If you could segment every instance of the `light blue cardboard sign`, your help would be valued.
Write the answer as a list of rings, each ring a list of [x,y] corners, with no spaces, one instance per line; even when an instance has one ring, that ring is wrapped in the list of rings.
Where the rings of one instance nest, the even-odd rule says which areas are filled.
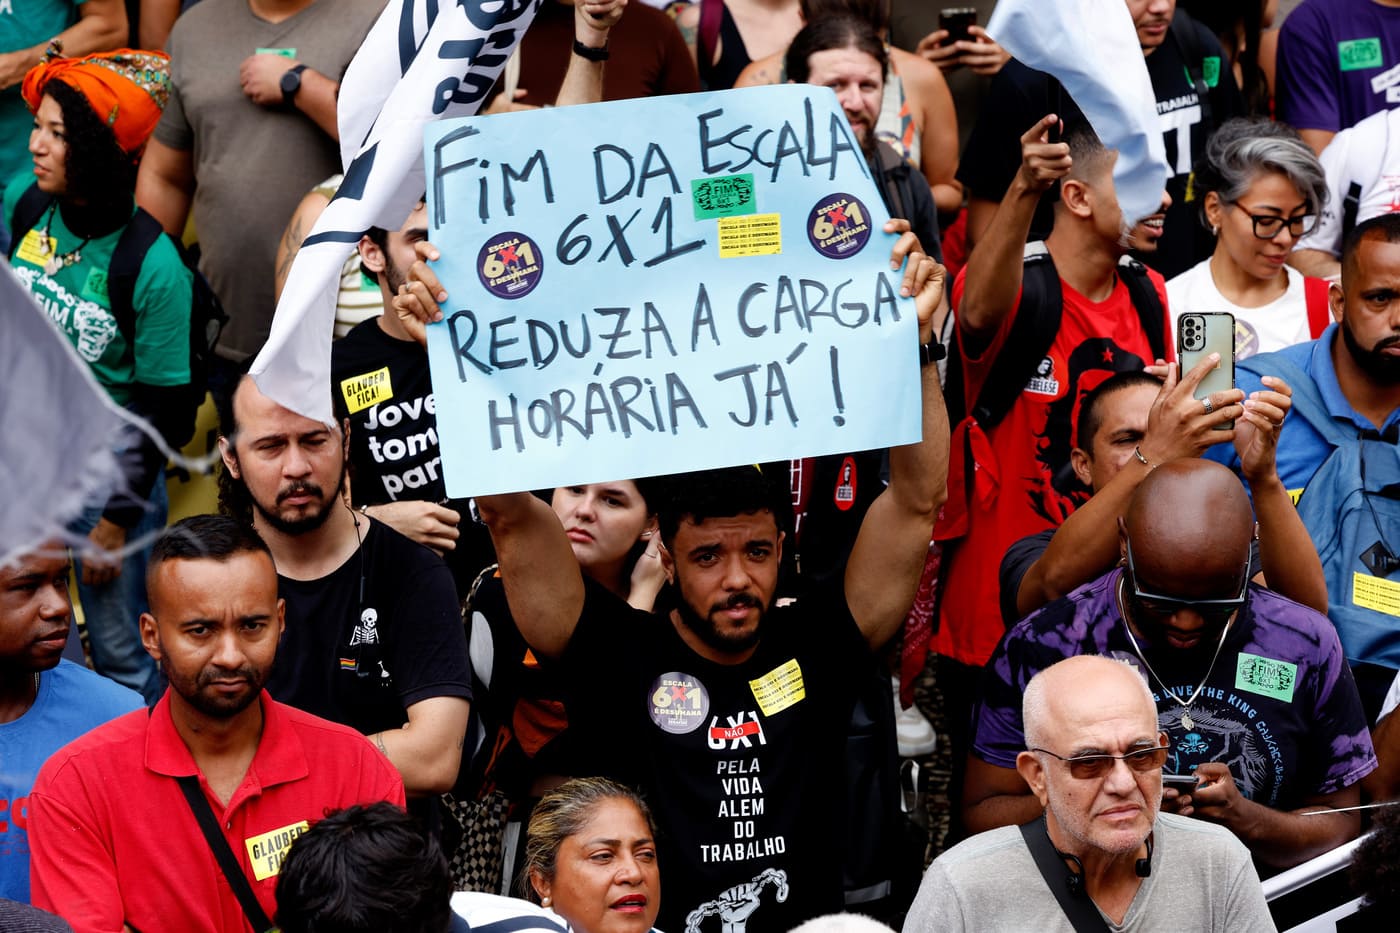
[[[912,300],[898,297],[901,275],[888,268],[893,237],[880,229],[889,216],[832,91],[804,85],[787,85],[449,120],[429,126],[424,137],[430,236],[444,257],[434,267],[449,293],[443,320],[427,333],[446,488],[455,497],[605,481],[904,444],[920,438],[920,401],[916,314]]]

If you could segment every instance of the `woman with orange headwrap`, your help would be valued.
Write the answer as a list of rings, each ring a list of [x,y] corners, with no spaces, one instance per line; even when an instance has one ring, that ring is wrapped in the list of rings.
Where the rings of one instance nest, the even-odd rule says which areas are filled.
[[[174,410],[169,394],[190,381],[188,365],[192,278],[172,240],[159,235],[139,259],[134,278],[113,268],[114,255],[129,256],[132,247],[117,247],[138,217],[133,197],[137,160],[169,94],[168,60],[162,53],[123,50],[79,59],[50,58],[27,73],[21,93],[36,117],[29,143],[34,176],[18,176],[4,191],[4,209],[14,235],[10,258],[13,269],[69,340],[114,401],[147,417],[160,429],[162,414]],[[70,530],[87,537],[89,545],[79,557],[79,590],[96,670],[156,700],[161,688],[160,674],[142,647],[136,622],[146,607],[143,549],[121,560],[103,559],[146,531],[164,526],[167,503],[163,478],[164,459],[151,439],[132,436],[119,448],[125,486],[104,501],[91,503]]]

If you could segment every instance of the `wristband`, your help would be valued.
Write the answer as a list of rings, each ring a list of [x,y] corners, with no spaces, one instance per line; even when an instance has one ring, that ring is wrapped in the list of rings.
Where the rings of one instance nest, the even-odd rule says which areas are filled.
[[[947,346],[935,339],[927,343],[920,343],[920,352],[921,366],[925,367],[944,359],[947,354]]]
[[[575,39],[573,43],[573,53],[589,61],[596,62],[603,62],[609,60],[609,51],[606,42],[604,46],[600,48],[595,48],[587,46]]]

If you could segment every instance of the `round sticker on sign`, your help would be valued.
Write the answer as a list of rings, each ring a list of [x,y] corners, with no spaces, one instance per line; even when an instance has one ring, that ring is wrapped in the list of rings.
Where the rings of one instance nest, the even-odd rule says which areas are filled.
[[[483,286],[492,294],[502,299],[517,299],[528,295],[539,283],[542,277],[542,254],[537,244],[529,236],[516,232],[503,232],[489,239],[478,254],[477,267]]]
[[[821,255],[833,259],[845,259],[856,255],[862,251],[871,236],[869,216],[864,204],[853,196],[843,193],[835,193],[821,200],[814,208],[809,216],[808,233],[811,244]]]
[[[699,727],[709,717],[710,699],[708,692],[700,681],[692,675],[680,672],[668,672],[660,676],[653,682],[648,700],[648,711],[653,722],[664,731],[678,735],[688,733]]]

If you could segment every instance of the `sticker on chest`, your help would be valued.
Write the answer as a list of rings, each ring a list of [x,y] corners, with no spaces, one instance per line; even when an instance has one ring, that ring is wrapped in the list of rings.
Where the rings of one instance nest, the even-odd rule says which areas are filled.
[[[260,881],[280,874],[283,863],[294,840],[309,829],[308,821],[300,821],[265,833],[249,837],[245,841],[249,862],[253,870],[255,880]]]
[[[648,713],[653,722],[664,731],[676,735],[692,732],[704,722],[710,711],[710,695],[702,683],[694,676],[683,672],[669,672],[661,675],[653,681],[648,700]]]

